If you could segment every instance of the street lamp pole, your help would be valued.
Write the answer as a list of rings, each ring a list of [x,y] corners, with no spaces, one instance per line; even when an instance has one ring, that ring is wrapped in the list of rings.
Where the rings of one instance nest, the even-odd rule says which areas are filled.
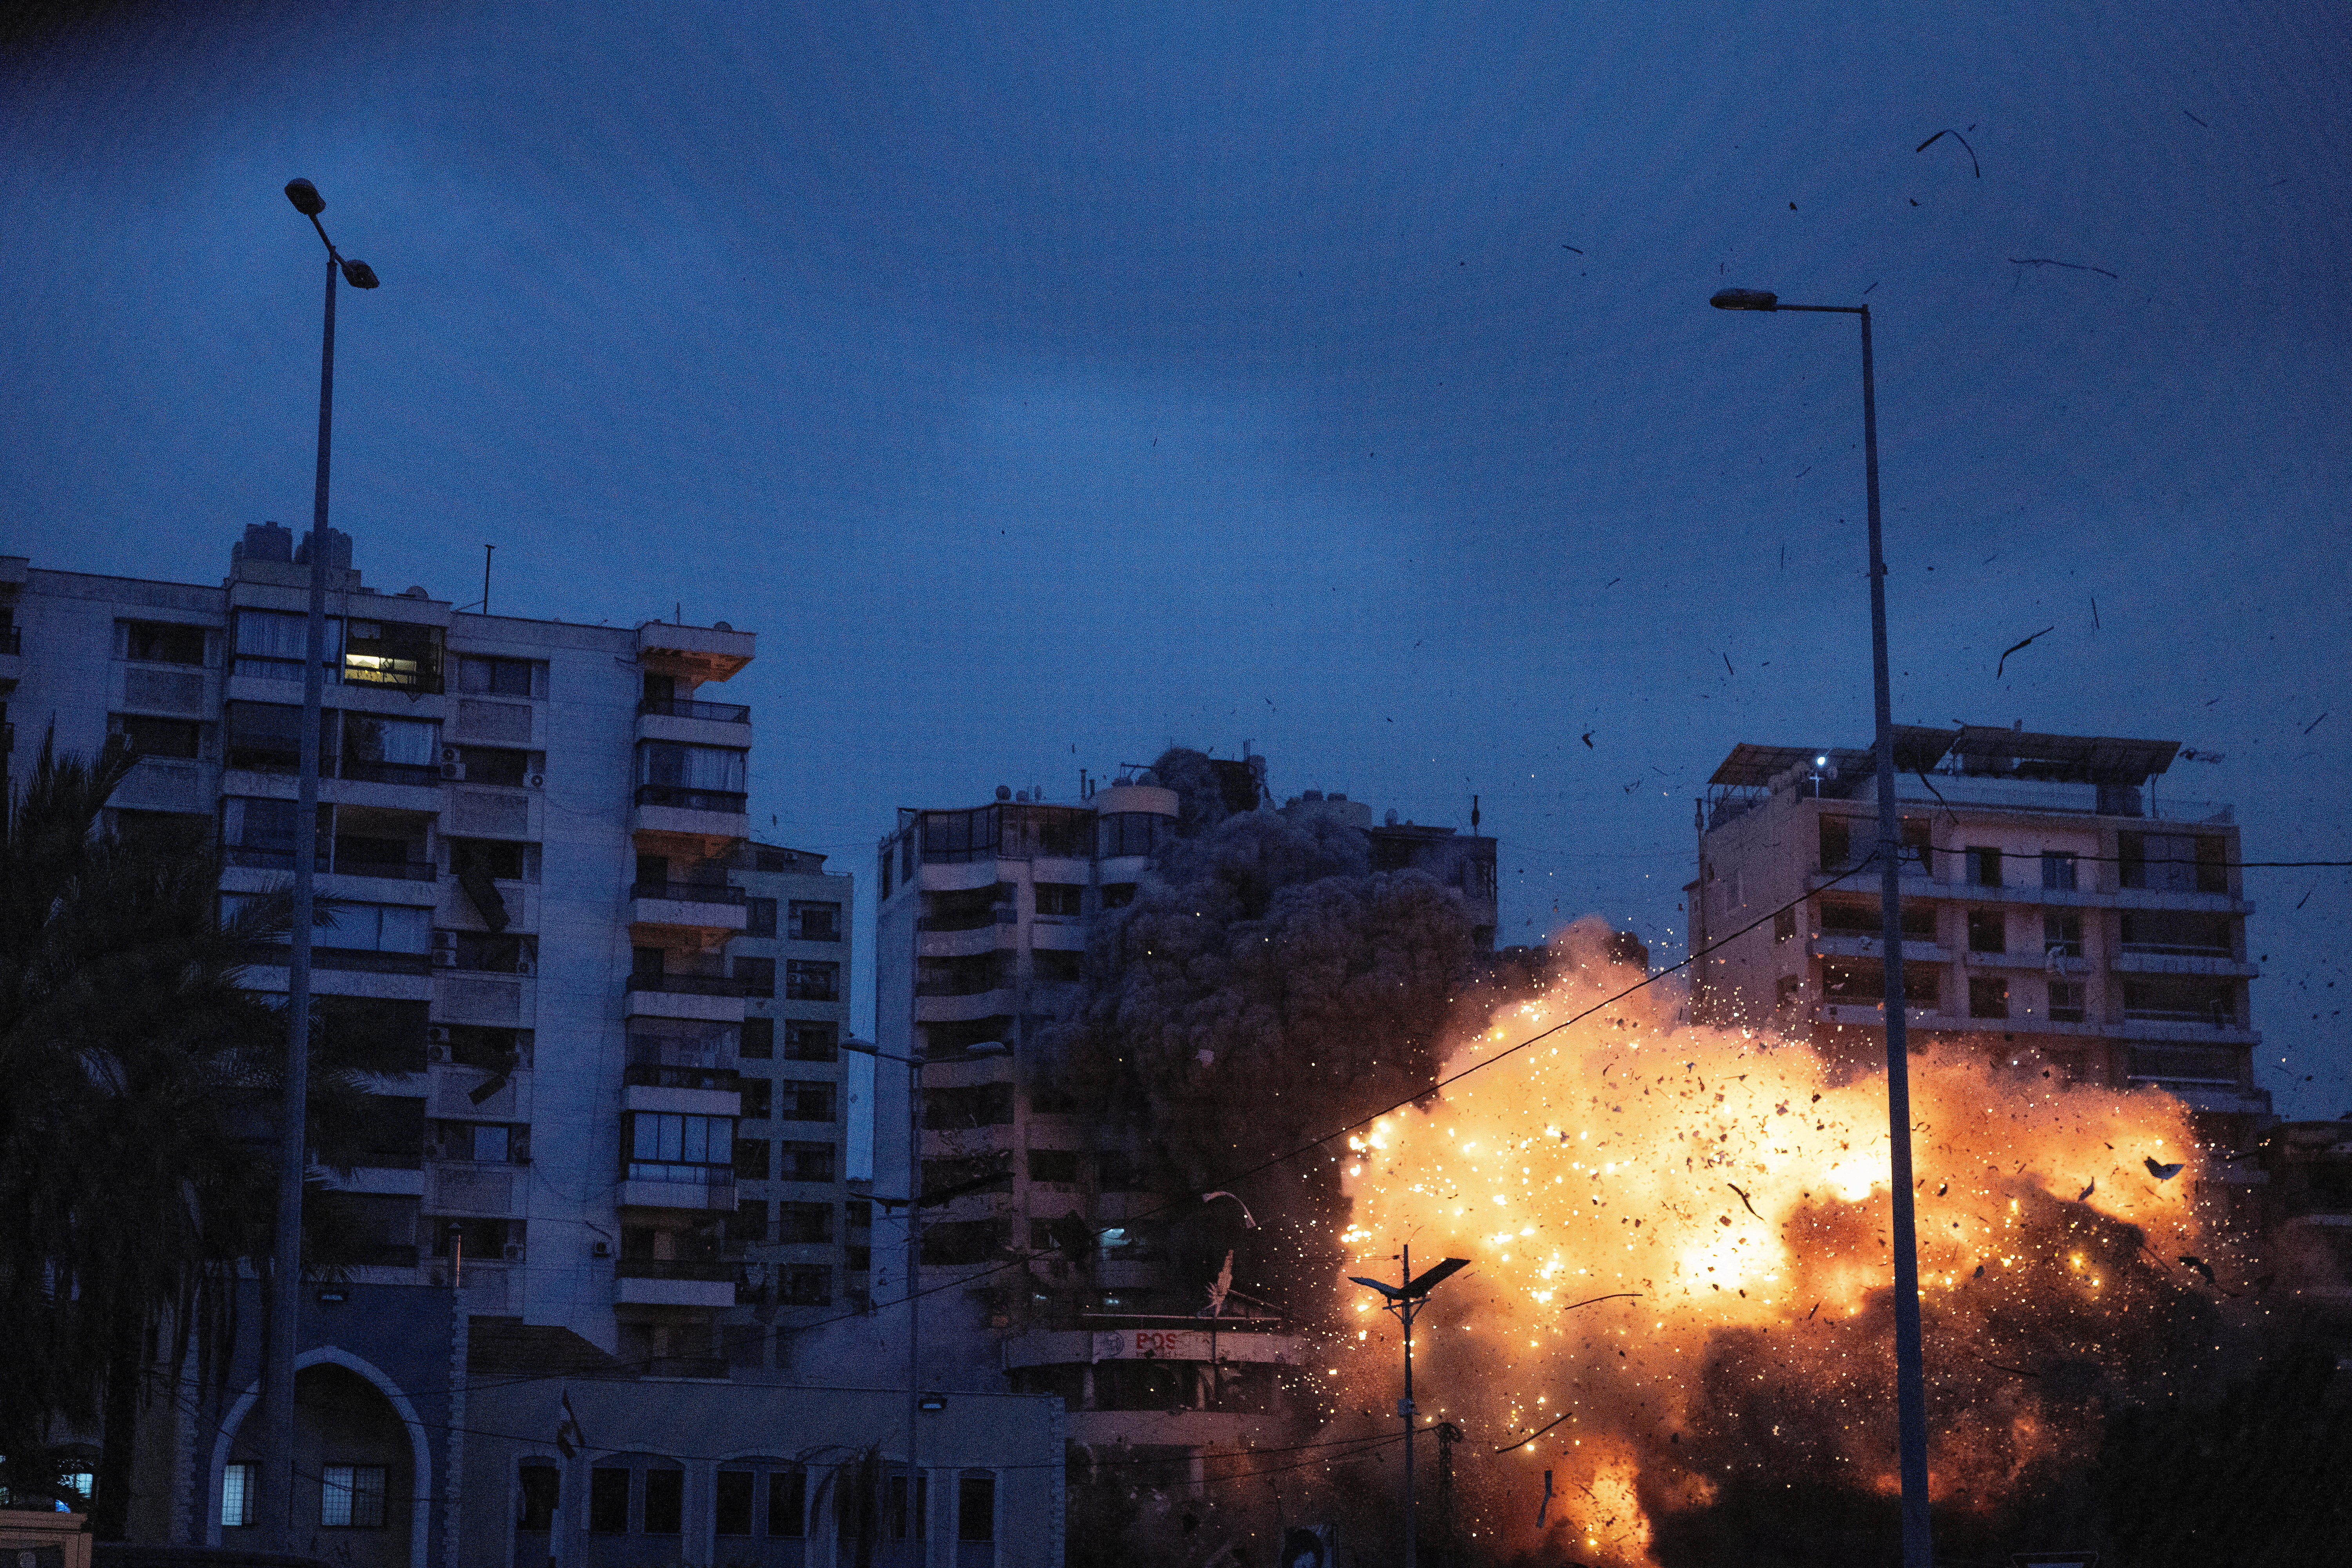
[[[1868,308],[1788,305],[1768,291],[1728,289],[1713,296],[1709,302],[1719,309],[1768,311],[1789,310],[1854,314],[1860,321],[1875,734],[1874,745],[1883,927],[1885,1013],[1891,1166],[1897,1404],[1904,1568],[1932,1568],[1923,1356],[1907,1073],[1907,1026],[1899,898],[1900,868],[1879,482],[1870,311]]]
[[[917,1219],[923,1189],[921,1157],[921,1073],[926,1058],[883,1051],[870,1043],[853,1039],[840,1042],[842,1049],[905,1064],[908,1070],[908,1156],[906,1297],[908,1311],[908,1416],[907,1441],[908,1505],[910,1515],[917,1515],[920,1505],[918,1458],[921,1387],[919,1377],[919,1279],[920,1228]],[[929,1062],[942,1065],[1006,1055],[1009,1048],[1002,1041],[981,1041],[954,1055],[929,1058]],[[919,1529],[919,1518],[909,1518],[907,1531],[919,1563],[928,1542]]]
[[[288,1046],[281,1112],[281,1148],[263,1379],[267,1397],[262,1499],[267,1535],[275,1550],[291,1551],[296,1537],[292,1513],[295,1363],[299,1347],[302,1190],[307,1152],[307,1089],[323,675],[333,357],[338,273],[357,289],[374,289],[380,281],[365,262],[341,258],[318,220],[325,202],[310,181],[297,178],[284,187],[289,202],[310,221],[326,248],[326,285],[299,777],[289,973]]]
[[[1350,1277],[1352,1281],[1380,1292],[1384,1299],[1383,1309],[1397,1316],[1402,1327],[1404,1363],[1404,1392],[1398,1410],[1405,1424],[1404,1478],[1404,1568],[1417,1568],[1415,1470],[1414,1458],[1417,1413],[1413,1397],[1412,1323],[1434,1287],[1467,1265],[1469,1260],[1448,1258],[1416,1279],[1411,1273],[1409,1243],[1401,1248],[1401,1284],[1394,1286],[1365,1277]]]

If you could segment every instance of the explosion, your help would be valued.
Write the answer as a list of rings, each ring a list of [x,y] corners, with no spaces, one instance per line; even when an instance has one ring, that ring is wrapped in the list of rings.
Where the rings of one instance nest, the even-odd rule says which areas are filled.
[[[1450,1054],[1444,1078],[1492,1062],[1415,1109],[1387,1115],[1350,1141],[1339,1172],[1350,1200],[1340,1274],[1395,1279],[1402,1245],[1420,1270],[1451,1255],[1475,1263],[1438,1289],[1414,1333],[1422,1421],[1452,1421],[1464,1434],[1462,1519],[1490,1557],[1545,1546],[1584,1561],[1644,1564],[1699,1548],[1738,1496],[1822,1489],[1890,1500],[1899,1490],[1895,1458],[1887,1132],[1883,1079],[1844,1077],[1805,1047],[1748,1032],[1675,1026],[1679,994],[1655,984],[1557,1033],[1547,1032],[1632,983],[1634,972],[1605,960],[1601,922],[1588,920],[1557,940],[1568,962],[1545,994],[1503,1010]],[[2160,1392],[2221,1347],[2222,1284],[2237,1276],[2236,1250],[2196,1203],[2196,1149],[2186,1110],[2168,1095],[2070,1083],[2019,1046],[1998,1060],[1943,1048],[1916,1056],[1911,1074],[1917,1237],[1930,1388],[1931,1492],[1938,1506],[1993,1510],[2094,1453],[2106,1405]],[[1394,1324],[1353,1286],[1335,1365],[1342,1406],[1391,1409],[1401,1364]]]

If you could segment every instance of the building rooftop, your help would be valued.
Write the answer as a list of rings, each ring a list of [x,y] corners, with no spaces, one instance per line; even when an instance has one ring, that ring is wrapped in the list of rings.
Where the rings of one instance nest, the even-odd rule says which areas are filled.
[[[2060,735],[1993,726],[1965,725],[1950,730],[1921,726],[1896,726],[1894,735],[1897,773],[1923,773],[1932,770],[1956,774],[2006,777],[2042,782],[2135,786],[2166,772],[2180,746],[2178,741]],[[1873,773],[1876,762],[1872,749],[1771,746],[1743,742],[1734,748],[1709,780],[1712,786],[1763,789],[1790,770],[1809,764],[1824,766],[1846,780]]]

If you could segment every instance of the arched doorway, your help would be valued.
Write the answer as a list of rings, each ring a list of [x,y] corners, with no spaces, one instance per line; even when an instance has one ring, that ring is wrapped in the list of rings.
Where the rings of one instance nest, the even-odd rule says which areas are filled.
[[[415,1568],[424,1561],[419,1530],[431,1476],[420,1428],[406,1401],[380,1384],[373,1368],[332,1350],[308,1353],[295,1378],[294,1550],[357,1568]],[[217,1543],[257,1549],[263,1544],[261,1481],[264,1436],[263,1402],[254,1388],[236,1403],[216,1455],[207,1510]]]

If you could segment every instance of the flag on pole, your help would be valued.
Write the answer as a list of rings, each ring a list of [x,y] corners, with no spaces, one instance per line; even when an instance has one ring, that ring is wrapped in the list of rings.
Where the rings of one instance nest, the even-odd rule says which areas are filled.
[[[554,1440],[559,1451],[565,1459],[574,1458],[588,1444],[566,1391],[561,1397],[561,1417]]]

